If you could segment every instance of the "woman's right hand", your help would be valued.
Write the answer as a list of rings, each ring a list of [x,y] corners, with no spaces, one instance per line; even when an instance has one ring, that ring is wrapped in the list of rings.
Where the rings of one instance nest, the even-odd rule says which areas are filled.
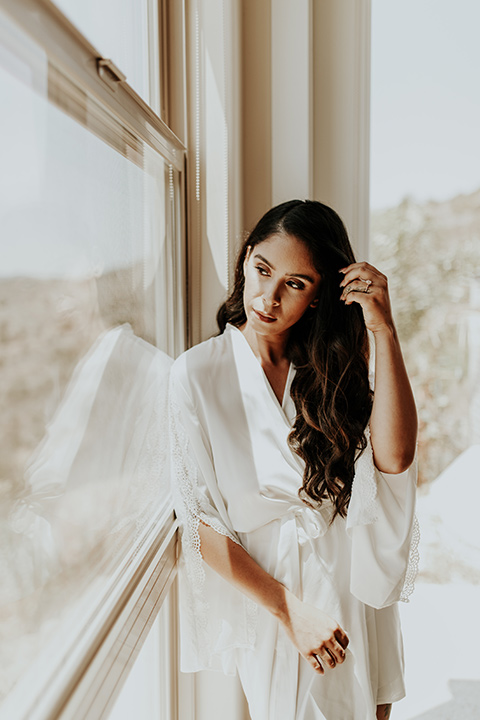
[[[335,620],[317,608],[302,602],[278,581],[269,574],[237,543],[201,522],[198,529],[201,541],[201,552],[204,559],[213,569],[255,601],[262,605],[282,623],[289,637],[302,656],[309,662],[316,672],[323,674],[325,667],[333,668],[344,661],[346,648],[349,641],[347,635]]]
[[[319,609],[303,602],[286,590],[286,612],[281,621],[289,637],[299,652],[310,664],[316,672],[323,675],[326,667],[335,668],[337,664],[342,664],[345,659],[345,650],[349,642],[348,636],[335,620]]]

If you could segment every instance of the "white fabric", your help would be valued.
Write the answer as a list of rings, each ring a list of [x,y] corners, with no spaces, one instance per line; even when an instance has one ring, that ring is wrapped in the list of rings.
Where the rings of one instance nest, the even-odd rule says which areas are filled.
[[[296,412],[289,392],[295,369],[290,368],[282,406],[278,401],[261,367],[241,331],[229,325],[224,334],[200,344],[177,359],[171,373],[172,476],[176,510],[183,530],[183,550],[180,573],[181,589],[181,665],[184,672],[212,668],[240,674],[253,720],[372,720],[377,703],[396,701],[404,696],[402,644],[396,602],[400,598],[407,571],[415,500],[415,467],[397,477],[382,475],[374,467],[370,444],[358,462],[347,520],[338,518],[330,526],[331,504],[325,503],[318,509],[310,508],[297,497],[303,474],[303,461],[288,448],[287,440]],[[345,663],[322,676],[317,676],[284,634],[282,627],[264,608],[258,607],[202,562],[197,524],[202,521],[243,546],[265,570],[304,600],[329,613],[345,629],[350,639]]]

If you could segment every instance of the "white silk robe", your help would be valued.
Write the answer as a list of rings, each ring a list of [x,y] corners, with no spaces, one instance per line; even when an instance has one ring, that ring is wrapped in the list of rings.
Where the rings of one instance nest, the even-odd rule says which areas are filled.
[[[248,701],[252,720],[373,720],[377,704],[396,701],[404,696],[402,641],[396,602],[407,597],[413,583],[415,567],[414,512],[416,484],[415,467],[397,476],[384,475],[374,468],[370,442],[357,463],[347,519],[337,518],[330,526],[331,504],[325,503],[318,510],[308,507],[298,496],[304,469],[302,460],[290,450],[286,441],[296,414],[289,390],[296,370],[291,365],[282,404],[278,402],[261,366],[240,330],[228,324],[225,333],[188,350],[173,364],[170,387],[171,407],[172,474],[176,511],[181,524],[183,550],[180,565],[181,669],[188,672],[209,668],[239,674]],[[350,638],[345,662],[320,677],[297,651],[276,619],[208,567],[201,558],[198,525],[201,521],[240,544],[269,573],[303,600],[320,608],[338,621]]]

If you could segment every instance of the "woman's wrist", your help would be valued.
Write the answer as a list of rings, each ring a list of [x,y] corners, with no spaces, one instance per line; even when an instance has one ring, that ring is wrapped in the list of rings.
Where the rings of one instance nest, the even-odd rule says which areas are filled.
[[[271,613],[277,618],[282,625],[290,625],[291,616],[296,604],[300,602],[298,598],[290,591],[278,582],[279,588],[278,587],[279,593],[275,603],[269,608]]]
[[[372,332],[376,341],[382,339],[393,340],[397,340],[397,332],[395,326],[393,322],[387,322],[383,324],[372,330]]]

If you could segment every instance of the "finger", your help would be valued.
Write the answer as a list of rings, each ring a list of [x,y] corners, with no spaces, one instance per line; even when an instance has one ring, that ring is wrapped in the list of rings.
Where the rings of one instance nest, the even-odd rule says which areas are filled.
[[[320,664],[325,668],[329,668],[333,669],[337,665],[336,660],[333,652],[332,652],[325,646],[320,647],[315,654],[315,656]]]
[[[329,652],[335,661],[336,664],[342,664],[345,660],[346,655],[345,651],[341,645],[337,643],[332,644],[328,649]]]
[[[374,284],[383,287],[386,283],[386,279],[379,274],[368,272],[363,271],[361,272],[353,272],[349,273],[343,278],[339,284],[340,287],[345,287],[357,281],[361,283]]]
[[[371,281],[381,285],[385,284],[387,280],[386,276],[372,266],[367,263],[357,263],[339,271],[344,274],[339,286],[344,287],[354,280],[358,279],[365,280],[371,280]]]
[[[339,273],[346,274],[349,272],[361,272],[363,271],[381,275],[382,273],[375,267],[369,263],[365,261],[360,261],[362,262],[353,263],[343,268],[339,269]]]
[[[371,280],[358,279],[351,282],[344,288],[340,299],[345,300],[348,295],[352,292],[357,292],[367,294],[371,294],[372,290],[374,287]]]
[[[374,284],[383,287],[386,283],[386,278],[380,275],[375,273],[362,271],[363,272],[350,272],[346,275],[344,277],[339,284],[340,287],[345,287],[352,283],[356,281],[363,283]]]
[[[323,675],[324,673],[324,669],[321,662],[316,654],[312,654],[311,659],[311,664],[313,668],[318,674]]]
[[[344,650],[346,649],[349,643],[349,639],[347,635],[343,630],[342,628],[337,628],[337,629],[334,633],[335,638],[340,645]]]
[[[363,291],[352,291],[342,298],[345,305],[349,305],[353,303],[357,303],[361,305],[363,309],[367,309],[372,301],[376,299],[374,293],[370,292],[365,294]]]
[[[328,654],[329,658],[327,661],[329,665],[332,669],[337,665],[337,661],[336,656],[333,650],[331,650],[328,648],[326,648],[326,653]]]

